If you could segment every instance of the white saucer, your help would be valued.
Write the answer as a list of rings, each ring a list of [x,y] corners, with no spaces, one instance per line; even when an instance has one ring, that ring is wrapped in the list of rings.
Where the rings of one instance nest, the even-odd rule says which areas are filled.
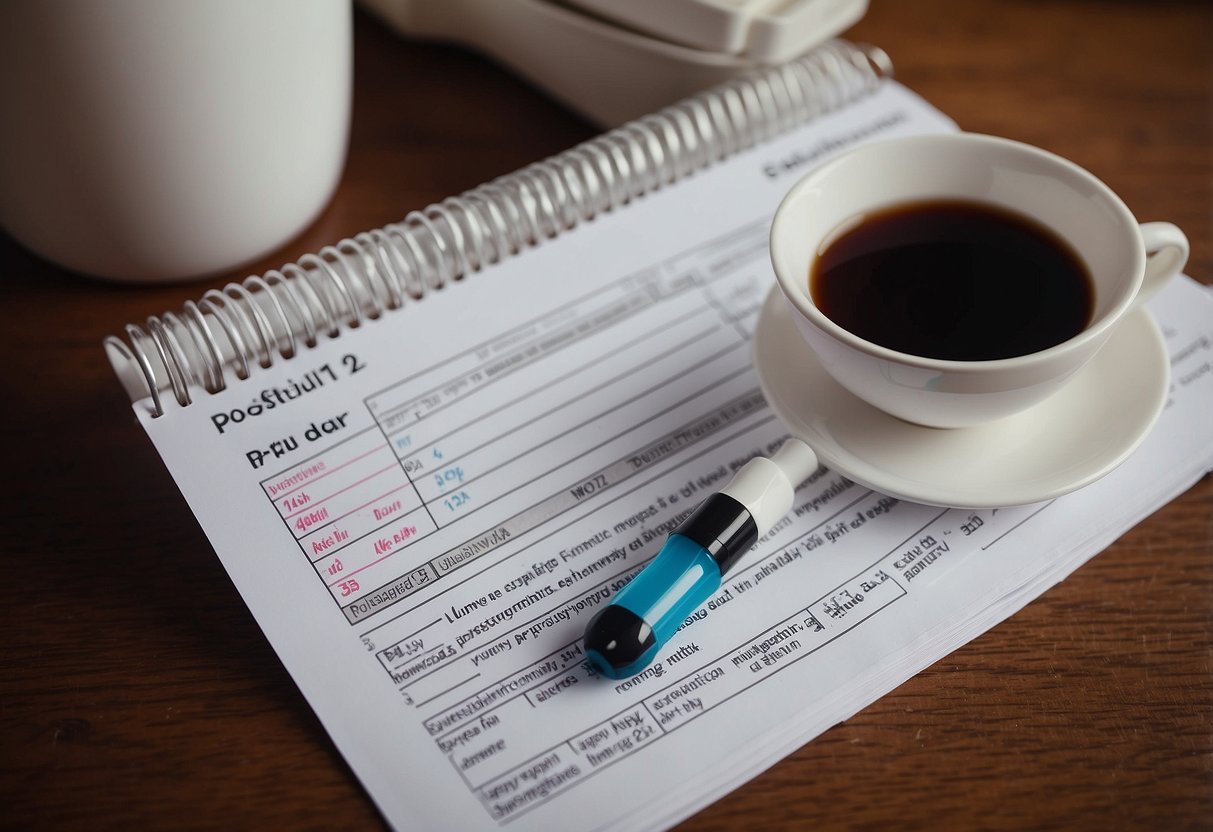
[[[811,446],[823,463],[856,482],[899,499],[950,507],[983,508],[1028,504],[1054,498],[1101,478],[1122,462],[1142,442],[1164,407],[1169,391],[1169,361],[1163,340],[1151,317],[1142,309],[1122,321],[1104,347],[1059,393],[1028,410],[987,425],[960,429],[936,429],[911,424],[878,410],[844,389],[826,372],[795,327],[791,311],[776,286],[764,302],[754,339],[754,358],[765,397],[791,433]]]

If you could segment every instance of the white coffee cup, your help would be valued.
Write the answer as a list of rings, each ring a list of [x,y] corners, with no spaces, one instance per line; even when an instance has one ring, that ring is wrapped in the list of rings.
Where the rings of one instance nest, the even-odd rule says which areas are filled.
[[[987,422],[1027,409],[1059,390],[1104,344],[1116,325],[1185,266],[1189,249],[1185,235],[1171,223],[1139,224],[1121,200],[1096,177],[1069,161],[1035,147],[995,137],[964,133],[895,139],[861,146],[809,173],[792,187],[777,211],[770,234],[770,251],[779,286],[794,312],[796,326],[828,372],[845,388],[879,409],[913,423],[942,428],[966,427]],[[868,213],[896,205],[941,199],[954,199],[985,204],[1026,216],[1050,229],[1070,245],[1089,270],[1094,286],[1094,311],[1088,326],[1076,336],[1039,352],[1005,359],[972,361],[944,360],[907,354],[875,344],[842,328],[820,311],[809,291],[810,266],[834,234]]]
[[[302,230],[320,213],[337,184],[345,160],[352,86],[351,0],[4,0],[0,12],[0,226],[29,249],[68,268],[95,276],[136,282],[187,279],[225,271],[268,253]]]

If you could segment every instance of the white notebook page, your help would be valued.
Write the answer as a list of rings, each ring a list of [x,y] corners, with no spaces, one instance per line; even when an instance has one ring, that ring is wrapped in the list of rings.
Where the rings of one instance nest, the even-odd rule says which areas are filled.
[[[1213,388],[1206,368],[1213,328],[1207,293],[1182,281],[1153,305],[1179,360],[1173,401],[1146,446],[1104,481],[1049,504],[993,511],[946,510],[896,502],[824,469],[797,493],[796,508],[729,574],[721,591],[639,677],[619,682],[596,677],[584,664],[580,641],[585,624],[610,595],[656,553],[670,527],[746,459],[778,444],[785,432],[765,404],[750,363],[750,340],[760,304],[773,281],[766,253],[767,224],[784,191],[809,167],[860,141],[956,127],[899,85],[888,83],[872,96],[398,311],[155,420],[135,408],[239,590],[279,655],[389,822],[401,828],[509,829],[659,828],[687,816],[1019,608],[1194,480],[1209,466]]]

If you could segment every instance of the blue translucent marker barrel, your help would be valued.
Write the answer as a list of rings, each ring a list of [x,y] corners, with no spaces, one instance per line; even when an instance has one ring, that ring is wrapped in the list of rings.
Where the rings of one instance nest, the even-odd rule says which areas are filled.
[[[759,532],[757,524],[745,505],[727,494],[717,492],[706,500],[671,533],[658,555],[593,618],[587,628],[584,642],[587,656],[600,672],[611,678],[628,678],[643,669],[686,619],[720,588],[723,576],[757,539]]]

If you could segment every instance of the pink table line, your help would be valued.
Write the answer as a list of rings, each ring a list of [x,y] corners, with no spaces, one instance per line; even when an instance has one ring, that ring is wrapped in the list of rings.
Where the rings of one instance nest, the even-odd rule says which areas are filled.
[[[408,547],[402,546],[398,549],[394,549],[386,553],[380,557],[356,569],[347,572],[343,572],[339,578],[328,585],[331,588],[357,574],[389,558],[401,550]],[[420,534],[416,536],[419,539],[426,535]]]
[[[299,490],[316,482],[328,475],[336,472],[372,454],[382,450],[390,450],[389,446],[385,445],[380,445],[343,463],[331,469],[326,469],[325,472],[305,481],[289,491],[282,492],[278,495],[270,498],[272,500],[276,500],[294,493]]]
[[[408,488],[410,484],[405,484],[392,489],[385,493],[376,497],[364,504],[353,509],[352,509],[344,514],[334,518],[313,530],[311,530],[302,538],[298,538],[297,541],[302,541],[307,537],[353,514],[382,499],[403,489]],[[320,561],[337,553],[333,552],[320,558]],[[408,511],[403,511],[402,516],[418,509],[415,508]],[[319,560],[312,562],[317,564]],[[363,535],[364,538],[367,535]]]
[[[356,487],[377,476],[385,472],[394,468],[398,468],[398,464],[394,463],[376,471],[357,481],[325,497],[314,502],[310,502],[300,510],[283,517],[287,520],[306,512],[315,510],[329,500],[351,489]]]

